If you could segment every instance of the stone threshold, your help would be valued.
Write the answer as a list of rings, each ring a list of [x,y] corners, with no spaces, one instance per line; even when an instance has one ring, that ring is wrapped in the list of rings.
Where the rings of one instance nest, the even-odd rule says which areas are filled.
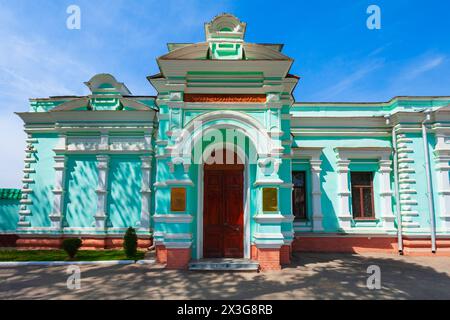
[[[254,260],[247,259],[231,258],[218,258],[216,259],[203,259],[191,261],[188,266],[189,270],[196,271],[259,271],[259,262]]]

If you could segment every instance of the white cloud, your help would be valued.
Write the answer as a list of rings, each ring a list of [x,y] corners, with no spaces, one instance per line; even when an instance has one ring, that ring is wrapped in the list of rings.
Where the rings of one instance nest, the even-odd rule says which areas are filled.
[[[446,56],[442,55],[436,55],[430,56],[426,55],[426,56],[421,57],[416,61],[415,61],[406,67],[405,70],[404,78],[410,80],[414,79],[429,71],[433,70],[439,66],[446,60]]]
[[[336,83],[323,90],[317,95],[320,101],[327,101],[331,100],[335,101],[339,100],[339,96],[342,94],[350,95],[354,95],[355,86],[356,86],[366,77],[371,73],[380,68],[384,65],[383,61],[379,59],[374,59],[365,62],[361,64],[354,68],[354,70],[349,73],[347,73]],[[335,72],[338,70],[334,70],[329,69],[328,72],[330,77],[336,77]],[[338,74],[343,74],[342,69]]]
[[[20,111],[27,111],[29,107],[28,99],[34,97],[46,97],[52,95],[67,95],[80,94],[82,90],[82,81],[86,79],[91,72],[89,67],[77,62],[73,57],[43,38],[19,31],[11,12],[2,7],[0,18],[2,24],[0,31],[2,46],[0,53],[0,149],[2,153],[0,160],[0,187],[20,187],[21,183],[25,143],[25,135],[22,120],[13,113]]]

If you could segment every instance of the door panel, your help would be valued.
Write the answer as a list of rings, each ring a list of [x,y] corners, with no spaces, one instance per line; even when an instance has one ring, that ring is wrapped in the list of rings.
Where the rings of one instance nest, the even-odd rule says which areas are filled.
[[[224,257],[243,257],[243,178],[243,174],[239,171],[231,171],[225,177],[225,193],[224,191],[225,199],[224,204],[225,208],[224,217]]]
[[[229,167],[224,170],[205,170],[204,179],[204,206],[203,229],[204,235],[203,252],[204,258],[222,257],[239,258],[243,258],[243,168],[230,170]]]
[[[204,229],[204,257],[221,257],[223,249],[222,224],[223,207],[221,205],[223,202],[223,176],[220,171],[218,172],[210,171],[206,171],[204,187],[204,215],[203,219]]]

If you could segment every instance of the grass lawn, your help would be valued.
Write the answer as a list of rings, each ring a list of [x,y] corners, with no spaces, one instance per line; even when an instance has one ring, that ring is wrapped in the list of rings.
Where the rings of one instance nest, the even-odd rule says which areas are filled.
[[[67,254],[62,250],[0,250],[0,261],[65,261],[67,258]],[[80,250],[77,255],[74,261],[93,261],[116,260],[133,260],[128,258],[127,258],[123,250]],[[140,260],[144,258],[144,251],[138,251],[134,260]]]

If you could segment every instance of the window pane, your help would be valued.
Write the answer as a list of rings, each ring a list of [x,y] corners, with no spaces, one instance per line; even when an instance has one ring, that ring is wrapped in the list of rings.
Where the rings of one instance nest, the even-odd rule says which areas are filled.
[[[361,217],[361,205],[360,188],[357,188],[353,187],[352,190],[352,208],[353,216],[354,218],[358,218]]]
[[[293,177],[293,183],[295,187],[304,187],[305,185],[305,172],[303,171],[294,171],[293,174],[292,179]]]
[[[351,182],[352,186],[371,186],[372,184],[372,173],[370,172],[352,172],[351,175]]]
[[[364,217],[373,217],[372,195],[372,192],[371,188],[363,188],[363,203],[364,213]]]
[[[303,188],[294,188],[293,193],[293,208],[294,216],[299,219],[306,219],[306,208],[305,189]]]

